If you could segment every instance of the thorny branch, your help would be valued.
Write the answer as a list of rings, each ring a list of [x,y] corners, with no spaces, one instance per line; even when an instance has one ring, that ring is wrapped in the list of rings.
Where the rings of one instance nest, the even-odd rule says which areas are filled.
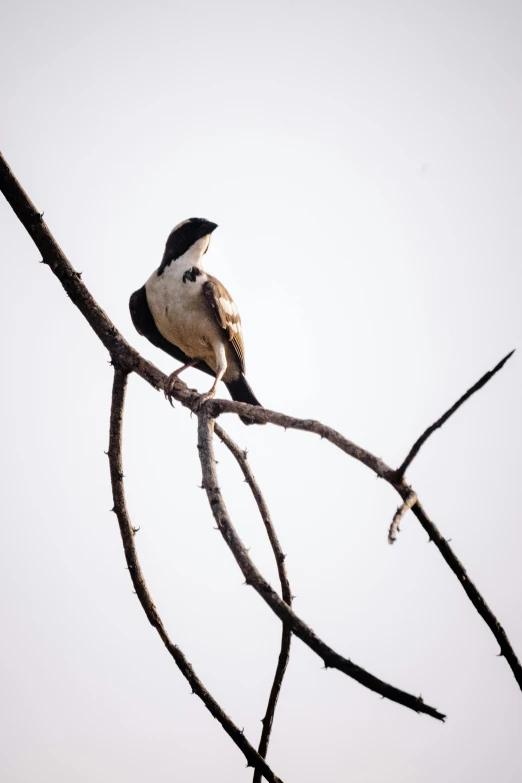
[[[218,485],[212,439],[214,422],[204,407],[198,414],[198,449],[203,475],[202,485],[206,492],[215,521],[243,574],[247,584],[252,586],[272,609],[282,622],[288,625],[294,634],[299,638],[323,660],[326,668],[335,668],[384,697],[401,704],[417,712],[424,713],[443,721],[445,716],[419,698],[386,683],[337,653],[320,639],[293,611],[280,597],[260,573],[252,562],[230,519]]]
[[[0,153],[0,188],[15,213],[42,255],[42,260],[58,278],[67,294],[83,315],[109,352],[113,363],[123,375],[134,371],[155,389],[163,389],[167,377],[130,346],[95,300],[54,239],[40,214],[25,193]],[[489,380],[502,366],[509,356],[492,371],[485,376],[418,440],[399,469],[395,471],[380,459],[350,441],[334,430],[316,421],[299,419],[276,412],[226,400],[214,400],[205,404],[200,419],[200,429],[204,430],[203,441],[210,437],[206,430],[212,427],[212,418],[224,413],[246,414],[255,421],[266,422],[288,429],[297,429],[318,434],[346,453],[364,464],[389,483],[406,502],[414,490],[404,481],[404,472],[430,434],[453,414],[461,404]],[[490,609],[447,542],[417,500],[411,509],[458,579],[473,605],[492,632],[521,689],[522,685],[522,667],[501,625]],[[294,632],[300,627],[301,638],[306,635],[301,627],[308,628],[293,613],[291,609],[255,571],[260,580],[258,584],[265,592],[277,606],[274,610]],[[178,381],[173,396],[184,406],[196,412],[201,397]],[[245,551],[246,558],[242,565],[249,572],[254,567]],[[343,665],[351,663],[330,650]],[[223,509],[218,495],[216,508],[222,516]],[[315,647],[325,644],[315,637]]]
[[[152,364],[144,359],[129,345],[96,302],[53,238],[43,219],[25,193],[0,155],[0,188],[42,254],[42,259],[59,279],[71,299],[84,315],[110,353],[113,364],[126,372],[134,371],[155,388],[165,389],[166,376]],[[316,422],[297,419],[242,403],[233,403],[236,412],[246,410],[253,419],[316,432],[331,441],[340,448],[361,461],[390,481],[394,472],[379,459],[346,439],[334,430]],[[311,632],[311,636],[304,631],[302,638],[308,645],[311,640],[322,659],[333,668],[335,660],[339,669],[380,692],[383,688],[387,689],[387,697],[417,711],[442,719],[442,715],[416,698],[382,682],[333,651]],[[179,380],[172,391],[172,396],[196,414],[201,410],[201,395],[191,390]],[[211,400],[207,412],[214,417],[219,411],[219,405],[223,405],[223,410],[234,410],[226,400]],[[293,613],[283,600],[276,596],[279,602],[277,613],[290,613],[294,624],[298,620],[302,627],[307,628]],[[249,567],[254,567],[243,547]]]
[[[505,364],[511,357],[515,351],[513,350],[508,354],[490,371],[483,376],[449,409],[433,424],[427,428],[414,444],[407,456],[399,468],[396,473],[396,480],[401,480],[407,469],[429,437],[449,419],[472,395],[483,387]]]
[[[327,440],[374,471],[377,476],[387,481],[399,494],[404,502],[413,490],[403,479],[396,482],[396,472],[380,459],[350,441],[336,431],[317,421],[300,419],[266,409],[259,408],[228,400],[214,399],[205,404],[211,416],[217,416],[222,413],[246,414],[256,421],[273,424],[286,429],[296,429],[314,433]],[[448,543],[417,500],[412,511],[428,534],[429,540],[433,542],[450,568],[456,576],[474,607],[490,629],[500,647],[500,652],[510,667],[518,685],[522,690],[522,666],[502,626],[471,579]]]
[[[122,428],[125,397],[128,373],[116,366],[114,374],[110,422],[109,448],[108,453],[114,506],[113,510],[117,517],[127,565],[136,594],[150,623],[157,631],[165,646],[183,675],[189,683],[193,691],[203,702],[209,711],[246,757],[248,766],[252,766],[269,781],[273,783],[283,783],[274,774],[261,756],[247,740],[242,730],[238,728],[211,695],[197,676],[193,668],[177,645],[173,644],[159,616],[150,594],[141,569],[134,540],[134,530],[131,524],[127,509],[124,490],[122,458]]]
[[[265,526],[275,558],[281,585],[281,592],[282,598],[289,607],[292,603],[292,594],[286,570],[285,559],[267,504],[253,473],[248,463],[246,455],[226,432],[216,423],[214,427],[215,433],[236,459],[251,490]],[[261,757],[266,758],[275,711],[289,659],[292,633],[288,625],[283,624],[282,629],[281,646],[277,665],[265,715],[262,721],[263,727],[258,750]],[[253,783],[260,783],[260,772],[257,767],[254,772]]]

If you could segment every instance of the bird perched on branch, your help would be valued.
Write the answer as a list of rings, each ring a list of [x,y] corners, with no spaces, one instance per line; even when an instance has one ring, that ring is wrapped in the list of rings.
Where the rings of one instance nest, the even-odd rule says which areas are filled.
[[[203,401],[214,397],[218,381],[223,380],[233,400],[254,405],[260,405],[245,377],[244,346],[240,316],[231,296],[221,282],[202,269],[202,258],[208,249],[212,232],[217,228],[216,224],[201,218],[191,218],[178,224],[169,235],[161,263],[142,288],[132,294],[129,305],[134,327],[153,344],[181,362],[182,366],[169,376],[165,389],[166,396],[170,399],[177,376],[191,365],[216,378],[213,385],[203,397]],[[250,424],[255,423],[246,416],[241,416],[243,423]]]

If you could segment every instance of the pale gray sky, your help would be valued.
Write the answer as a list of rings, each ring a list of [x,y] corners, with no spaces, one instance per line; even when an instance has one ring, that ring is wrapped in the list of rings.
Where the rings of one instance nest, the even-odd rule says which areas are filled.
[[[140,351],[169,373],[176,364],[134,332],[127,309],[128,297],[158,265],[167,234],[178,221],[196,214],[218,222],[205,265],[229,287],[243,315],[249,380],[268,407],[324,421],[397,466],[419,433],[511,348],[522,348],[521,287],[522,129],[522,7],[519,2],[148,2],[3,2],[0,38],[1,149],[102,308]],[[0,694],[0,779],[9,783],[249,782],[242,756],[190,690],[149,625],[132,591],[113,514],[106,456],[111,377],[106,352],[59,287],[7,205],[0,201],[2,383],[0,392],[2,501]],[[248,451],[282,539],[298,614],[343,655],[448,713],[445,726],[383,700],[332,670],[296,640],[276,719],[268,761],[285,782],[517,783],[522,778],[522,696],[492,636],[411,514],[405,518],[397,546],[389,548],[385,535],[399,498],[366,469],[311,435],[252,427],[230,418],[223,423]],[[134,376],[130,383],[123,449],[128,498],[145,575],[167,627],[216,698],[256,745],[278,650],[280,624],[243,579],[212,521],[200,483],[194,420]],[[522,361],[519,351],[500,374],[429,442],[408,473],[424,504],[502,622],[517,652],[522,653],[521,569]],[[220,447],[221,483],[234,520],[261,571],[276,579],[262,526],[237,468]],[[190,370],[186,380],[206,390],[207,377]]]

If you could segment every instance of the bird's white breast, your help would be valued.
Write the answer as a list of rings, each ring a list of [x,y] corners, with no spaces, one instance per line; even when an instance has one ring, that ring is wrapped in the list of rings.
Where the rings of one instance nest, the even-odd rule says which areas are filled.
[[[212,358],[212,365],[214,354],[211,346],[219,332],[218,326],[209,312],[202,286],[207,281],[207,276],[198,263],[187,254],[169,264],[159,276],[156,270],[145,284],[148,304],[157,327],[163,337],[184,351],[189,357]],[[193,280],[182,280],[186,271],[196,266],[201,273]]]

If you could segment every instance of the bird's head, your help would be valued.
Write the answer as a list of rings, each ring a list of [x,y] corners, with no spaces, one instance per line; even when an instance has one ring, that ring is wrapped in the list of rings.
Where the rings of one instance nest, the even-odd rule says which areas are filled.
[[[199,257],[207,251],[209,245],[211,233],[217,228],[217,224],[202,218],[190,218],[176,225],[168,237],[162,262],[162,268],[163,268],[183,255],[192,248]]]

